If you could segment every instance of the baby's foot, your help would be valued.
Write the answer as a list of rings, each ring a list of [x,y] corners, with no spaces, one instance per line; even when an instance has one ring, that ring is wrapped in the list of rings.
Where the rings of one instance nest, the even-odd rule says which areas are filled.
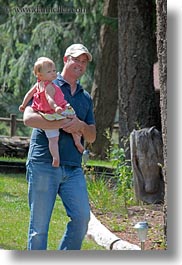
[[[79,152],[82,153],[83,153],[84,149],[84,146],[79,142],[80,143],[76,143],[76,146]]]
[[[59,167],[59,159],[55,158],[53,158],[52,166],[55,167]]]

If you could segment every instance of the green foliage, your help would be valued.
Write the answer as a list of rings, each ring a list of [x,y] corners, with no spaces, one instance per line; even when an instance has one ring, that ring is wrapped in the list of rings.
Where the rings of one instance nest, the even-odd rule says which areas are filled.
[[[5,123],[1,122],[0,123],[0,135],[5,135],[3,136],[9,135],[10,131],[9,133],[9,128],[8,127]]]
[[[89,49],[93,55],[94,60],[89,65],[86,74],[82,77],[81,82],[89,92],[91,89],[98,49],[99,33],[102,22],[102,13],[103,1],[74,1],[43,1],[39,0],[31,1],[21,1],[15,0],[8,3],[2,0],[0,0],[1,7],[0,11],[3,15],[4,19],[0,20],[0,35],[1,39],[0,48],[1,55],[0,62],[0,115],[7,116],[12,112],[21,117],[23,116],[19,112],[18,107],[24,95],[35,82],[35,78],[32,73],[33,65],[37,58],[41,56],[46,56],[52,58],[55,62],[57,71],[61,71],[63,64],[63,56],[66,48],[73,43],[80,42],[85,44]],[[59,12],[50,12],[55,8],[61,8]],[[74,8],[75,12],[70,12]]]
[[[133,174],[130,160],[126,159],[126,152],[128,152],[128,139],[123,139],[122,141],[124,148],[120,148],[118,145],[114,143],[112,138],[111,138],[110,134],[107,134],[107,138],[109,139],[110,144],[109,148],[107,152],[108,159],[112,162],[115,169],[116,189],[116,191],[118,195],[122,195],[125,208],[127,208],[127,206],[132,205],[136,203],[135,198],[133,184]]]
[[[127,207],[138,204],[135,198],[133,183],[133,177],[132,168],[130,164],[130,161],[126,159],[125,152],[123,148],[118,148],[118,145],[114,145],[110,147],[109,161],[99,161],[89,160],[84,168],[86,173],[88,185],[89,195],[90,199],[96,208],[103,213],[106,213],[107,211],[116,212],[126,212]],[[94,171],[94,166],[101,167],[107,167],[113,169],[114,176],[109,176],[104,173],[98,176]],[[92,166],[88,168],[87,166]],[[112,200],[112,204],[110,203]]]
[[[90,174],[91,173],[87,173],[87,183],[89,195],[89,200],[90,198],[91,203],[97,210],[100,214],[105,214],[108,212],[124,214],[125,215],[126,214],[126,210],[123,204],[123,202],[122,195],[115,192],[115,188],[114,188],[110,179],[106,179],[104,175],[100,177],[95,177],[93,173],[92,178]]]
[[[130,206],[136,204],[133,186],[133,177],[132,168],[130,162],[130,160],[127,160],[126,157],[125,152],[123,148],[114,148],[111,152],[110,157],[114,164],[116,168],[115,171],[115,175],[117,184],[116,187],[116,191],[118,195],[122,195],[125,207]]]
[[[124,148],[120,148],[117,143],[116,145],[111,137],[111,134],[109,130],[107,130],[105,136],[106,134],[106,137],[110,143],[110,145],[107,151],[107,159],[112,162],[114,169],[116,183],[115,190],[118,196],[122,196],[122,200],[125,206],[125,208],[136,203],[135,198],[133,184],[133,175],[132,171],[131,162],[130,160],[126,159],[126,153],[128,150],[128,142],[129,140],[127,138],[122,140],[122,141]]]

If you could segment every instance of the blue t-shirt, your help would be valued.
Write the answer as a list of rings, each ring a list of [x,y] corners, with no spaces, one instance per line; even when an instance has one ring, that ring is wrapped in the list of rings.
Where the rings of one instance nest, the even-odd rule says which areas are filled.
[[[65,98],[70,104],[74,109],[78,118],[88,124],[88,125],[95,124],[95,121],[93,111],[93,103],[90,94],[82,88],[78,81],[77,84],[77,88],[74,94],[75,95],[71,95],[70,85],[65,81],[59,73],[58,74],[57,79],[53,82],[58,85],[64,94]],[[52,157],[49,150],[48,144],[48,140],[45,134],[44,130],[38,129],[33,129],[32,133],[31,138],[28,156],[28,160],[39,162],[45,162],[52,163]],[[59,145],[60,161],[60,165],[77,166],[81,166],[82,155],[75,146],[72,135],[67,133],[60,129]],[[83,145],[83,138],[81,140]]]

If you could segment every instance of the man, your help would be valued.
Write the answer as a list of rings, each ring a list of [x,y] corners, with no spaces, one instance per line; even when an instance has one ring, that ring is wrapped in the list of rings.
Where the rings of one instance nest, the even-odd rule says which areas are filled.
[[[52,212],[57,195],[59,195],[62,201],[70,220],[67,225],[65,232],[60,243],[59,250],[77,250],[81,249],[82,242],[87,231],[90,214],[89,202],[88,197],[85,178],[81,166],[82,155],[77,149],[74,143],[71,133],[78,133],[82,135],[82,145],[84,140],[91,143],[95,141],[96,133],[95,122],[93,112],[93,104],[90,96],[79,84],[78,79],[85,73],[88,62],[93,59],[87,48],[80,44],[74,44],[67,48],[64,57],[64,66],[61,75],[59,72],[55,82],[60,88],[64,94],[65,98],[75,110],[76,116],[66,119],[58,121],[47,121],[29,107],[26,108],[24,114],[24,121],[25,125],[35,128],[32,133],[27,163],[27,178],[29,185],[28,189],[30,213],[30,220],[28,242],[28,250],[46,250],[48,234],[49,224]],[[61,128],[60,133],[59,145],[60,161],[60,166],[57,168],[51,166],[52,160],[48,146],[48,142],[43,129],[52,129],[54,128]]]

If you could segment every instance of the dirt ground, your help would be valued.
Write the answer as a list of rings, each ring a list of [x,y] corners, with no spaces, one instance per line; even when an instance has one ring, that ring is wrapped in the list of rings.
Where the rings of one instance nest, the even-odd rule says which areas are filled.
[[[140,246],[140,244],[137,233],[136,229],[134,227],[136,223],[142,221],[146,221],[149,227],[147,235],[147,239],[145,243],[145,250],[165,250],[166,248],[164,243],[163,234],[164,234],[163,229],[164,224],[163,215],[163,205],[154,204],[154,205],[135,206],[128,208],[128,212],[126,216],[118,215],[114,215],[110,213],[105,214],[101,214],[97,211],[94,213],[101,222],[103,224],[112,232],[116,234],[118,237],[131,243]],[[111,221],[114,217],[115,224],[114,227]]]

